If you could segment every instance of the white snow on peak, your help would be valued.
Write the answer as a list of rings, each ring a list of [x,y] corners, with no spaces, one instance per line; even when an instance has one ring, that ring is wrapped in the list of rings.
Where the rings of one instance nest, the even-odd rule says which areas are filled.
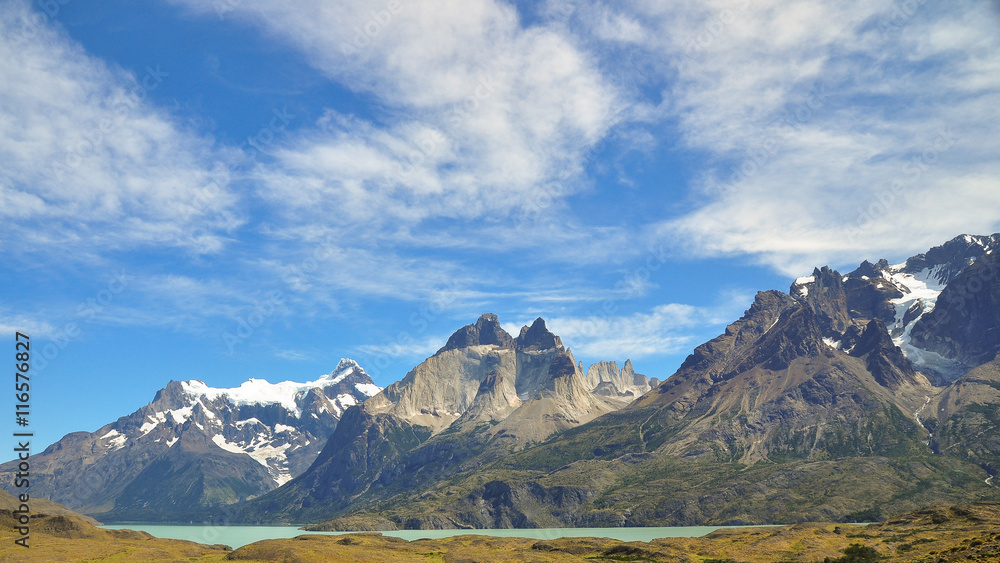
[[[192,407],[188,406],[180,409],[171,410],[167,411],[173,419],[176,424],[183,424],[187,419],[191,417],[192,413]]]
[[[891,280],[903,291],[904,295],[891,301],[895,308],[895,323],[888,328],[894,342],[918,369],[924,368],[941,373],[955,372],[957,362],[948,359],[933,352],[921,349],[911,344],[910,333],[918,320],[934,309],[937,300],[945,285],[938,280],[941,266],[932,268],[926,268],[915,274],[900,273],[898,267],[893,267],[890,272]],[[903,320],[906,311],[919,302],[923,309],[921,314],[911,320],[904,327]]]
[[[222,449],[234,453],[245,453],[244,449],[238,445],[233,443],[227,442],[224,436],[220,434],[216,434],[218,435],[213,436],[212,441],[218,446]]]
[[[129,431],[129,437],[112,429],[99,438],[105,447],[112,451],[122,448],[130,438],[141,438],[161,427],[170,434],[158,437],[156,441],[171,447],[178,441],[179,426],[189,422],[204,432],[206,428],[193,419],[196,409],[200,420],[203,415],[207,426],[212,427],[213,442],[226,451],[248,455],[266,467],[277,484],[281,485],[292,479],[287,458],[288,450],[298,448],[299,430],[294,426],[278,423],[271,426],[254,417],[228,421],[232,428],[226,428],[223,422],[225,409],[220,411],[213,403],[217,400],[234,407],[244,405],[268,405],[279,404],[299,419],[303,414],[298,404],[307,393],[337,385],[353,374],[367,377],[363,369],[354,360],[341,359],[334,371],[307,383],[288,381],[272,383],[262,379],[252,379],[230,389],[214,388],[198,380],[179,382],[184,398],[181,408],[167,408],[154,412],[149,409],[137,432]],[[329,411],[338,416],[343,410],[379,393],[381,388],[371,383],[357,383],[331,399],[329,403],[322,401],[319,405],[321,412]],[[234,428],[239,432],[239,436],[231,438],[236,442],[229,442],[222,432]],[[320,419],[315,413],[310,413],[313,418]],[[167,440],[171,433],[174,437]]]
[[[264,424],[258,419],[254,417],[246,419],[233,421],[233,425],[240,429],[247,424],[262,425]]]
[[[831,338],[822,338],[823,342],[832,348],[837,349],[841,349],[841,342],[835,340]]]
[[[268,469],[273,479],[279,486],[286,483],[292,479],[288,466],[286,451],[292,446],[289,442],[275,447],[264,433],[260,433],[249,443],[244,445],[228,442],[224,436],[220,434],[213,436],[212,441],[222,449],[234,453],[246,454]]]
[[[141,437],[146,435],[158,426],[159,422],[153,421],[155,422],[146,422],[140,427]]]
[[[322,382],[326,385],[330,385],[338,383],[351,374],[356,372],[364,373],[359,364],[353,360],[342,358],[338,364],[337,368],[332,372],[320,378],[316,383]]]
[[[166,421],[166,416],[164,412],[157,412],[152,415],[147,415],[147,418],[151,419],[144,422],[140,429],[141,434],[140,437],[148,434],[162,423]]]
[[[216,414],[205,406],[201,401],[201,398],[199,397],[196,402],[196,403],[201,405],[202,410],[207,418],[212,419],[216,419]]]
[[[113,430],[101,438],[110,438],[108,447],[110,451],[115,451],[120,449],[124,447],[128,439],[126,435],[119,434],[117,431]]]
[[[376,385],[367,383],[360,383],[355,385],[355,388],[363,394],[369,397],[377,395],[383,389]]]
[[[343,358],[334,371],[314,381],[303,383],[288,381],[272,383],[262,379],[250,379],[236,388],[223,389],[210,387],[201,381],[196,380],[180,382],[184,393],[193,397],[204,397],[211,401],[222,398],[235,405],[266,404],[279,404],[298,418],[302,415],[296,401],[310,390],[337,384],[354,372],[365,373],[355,361]],[[370,384],[357,384],[355,388],[371,397],[382,389]]]
[[[798,292],[800,296],[804,298],[808,296],[809,292],[808,284],[815,283],[816,279],[814,275],[809,275],[811,276],[800,277],[795,280],[793,287],[798,287]]]

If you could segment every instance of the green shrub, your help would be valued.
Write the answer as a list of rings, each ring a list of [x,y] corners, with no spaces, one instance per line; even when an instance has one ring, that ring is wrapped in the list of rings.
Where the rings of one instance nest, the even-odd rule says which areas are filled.
[[[836,559],[826,558],[823,563],[877,563],[883,558],[876,549],[858,544],[853,544],[844,550],[844,556]]]
[[[882,514],[881,508],[877,506],[854,512],[844,515],[843,522],[848,523],[859,523],[876,522],[880,521]]]

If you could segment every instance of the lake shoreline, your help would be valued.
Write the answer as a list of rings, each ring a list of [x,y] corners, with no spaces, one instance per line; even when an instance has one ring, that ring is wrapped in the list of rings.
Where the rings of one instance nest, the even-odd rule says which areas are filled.
[[[185,540],[206,544],[223,544],[235,549],[263,540],[289,539],[305,535],[336,536],[355,534],[378,534],[410,541],[425,539],[439,540],[462,536],[478,536],[535,540],[551,540],[571,538],[601,538],[629,542],[649,542],[657,539],[678,538],[698,538],[723,529],[745,529],[782,527],[782,525],[728,526],[645,527],[591,528],[481,529],[419,530],[366,531],[319,531],[305,530],[295,526],[256,526],[248,525],[226,526],[190,524],[178,525],[148,524],[116,524],[102,524],[101,529],[114,530],[126,529],[149,533],[157,538]]]

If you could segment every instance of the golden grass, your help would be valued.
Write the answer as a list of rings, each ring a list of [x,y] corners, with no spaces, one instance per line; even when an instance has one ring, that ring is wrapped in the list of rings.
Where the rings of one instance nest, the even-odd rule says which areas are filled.
[[[949,507],[934,507],[910,513],[877,525],[809,524],[769,528],[720,530],[701,538],[673,538],[642,542],[624,542],[602,538],[572,538],[545,540],[468,535],[443,539],[407,541],[371,532],[338,536],[304,535],[292,539],[264,540],[233,550],[178,540],[157,539],[138,531],[97,529],[83,520],[65,516],[41,516],[32,522],[31,549],[17,548],[9,512],[0,511],[0,561],[144,562],[211,561],[277,562],[290,563],[333,562],[368,563],[420,562],[475,563],[660,561],[700,563],[727,561],[769,563],[785,561],[814,562],[841,557],[844,549],[854,543],[876,548],[888,562],[951,563],[961,561],[1000,561],[1000,503],[982,503]]]

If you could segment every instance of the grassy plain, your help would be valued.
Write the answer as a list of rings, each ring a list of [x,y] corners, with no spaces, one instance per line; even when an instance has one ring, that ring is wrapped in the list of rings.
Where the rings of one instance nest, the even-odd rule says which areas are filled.
[[[839,563],[868,563],[876,552],[883,562],[951,563],[961,561],[1000,561],[1000,503],[977,503],[965,505],[929,507],[868,526],[826,523],[812,523],[770,528],[720,530],[701,538],[673,538],[642,542],[625,542],[603,538],[574,538],[543,540],[466,535],[443,539],[407,541],[370,532],[337,536],[303,535],[292,539],[264,540],[233,550],[223,546],[210,546],[186,541],[158,539],[144,533],[127,530],[104,530],[72,515],[40,516],[32,520],[29,549],[15,546],[14,520],[9,510],[0,510],[0,561],[22,562],[195,562],[230,561],[299,563],[322,562],[434,562],[457,563],[482,562],[595,562],[650,561],[704,563],[748,562],[753,563],[835,561]]]

